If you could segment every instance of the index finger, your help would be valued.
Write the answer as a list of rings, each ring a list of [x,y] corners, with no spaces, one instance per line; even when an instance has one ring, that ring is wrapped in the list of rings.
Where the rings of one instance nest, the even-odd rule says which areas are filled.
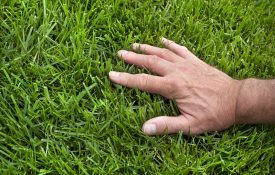
[[[145,91],[151,93],[159,94],[167,98],[171,98],[171,96],[169,96],[173,94],[169,94],[170,91],[168,90],[169,86],[169,85],[164,77],[155,76],[147,74],[131,74],[122,72],[118,72],[111,71],[109,74],[110,79],[115,83],[131,88],[137,88],[143,91]]]

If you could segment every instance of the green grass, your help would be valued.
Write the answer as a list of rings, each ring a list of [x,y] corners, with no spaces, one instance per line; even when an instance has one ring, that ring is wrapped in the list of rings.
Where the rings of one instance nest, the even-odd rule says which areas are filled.
[[[1,0],[0,11],[0,155],[0,174],[148,174],[275,174],[275,126],[249,125],[235,126],[223,132],[206,134],[194,137],[186,136],[180,134],[152,137],[145,136],[141,131],[142,123],[148,119],[162,114],[173,115],[178,112],[173,103],[166,100],[159,96],[145,93],[135,89],[128,89],[111,83],[107,76],[110,70],[137,72],[147,72],[123,63],[115,54],[120,48],[129,49],[132,43],[139,42],[160,46],[159,37],[164,36],[186,46],[206,62],[216,67],[237,79],[252,77],[275,78],[274,42],[275,36],[275,2],[271,0],[246,1],[232,0],[210,1],[156,0],[78,0]]]

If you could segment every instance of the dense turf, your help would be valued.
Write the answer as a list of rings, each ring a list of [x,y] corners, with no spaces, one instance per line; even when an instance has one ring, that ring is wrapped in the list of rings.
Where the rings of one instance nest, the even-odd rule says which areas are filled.
[[[0,156],[0,174],[178,174],[275,174],[275,130],[273,126],[236,126],[221,133],[210,133],[195,137],[189,137],[181,134],[153,137],[147,137],[140,130],[143,122],[152,117],[165,114],[172,115],[178,112],[173,103],[166,100],[159,96],[144,93],[134,89],[130,90],[111,83],[107,76],[110,70],[134,72],[148,72],[123,63],[116,55],[117,49],[129,49],[131,44],[135,42],[147,43],[159,46],[159,37],[164,36],[186,46],[206,62],[239,79],[250,77],[275,78],[274,42],[275,4],[273,0],[257,1],[222,0],[217,1],[149,0],[78,0],[1,0],[0,11]]]

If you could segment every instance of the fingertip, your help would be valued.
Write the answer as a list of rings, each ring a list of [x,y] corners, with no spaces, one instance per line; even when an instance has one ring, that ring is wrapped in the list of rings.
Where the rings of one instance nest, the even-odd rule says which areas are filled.
[[[143,131],[148,135],[155,135],[170,134],[182,132],[186,134],[190,135],[191,131],[190,124],[188,120],[185,117],[181,116],[160,116],[151,119],[145,122],[143,126]],[[155,126],[151,125],[154,124]]]
[[[134,50],[138,50],[140,48],[140,44],[138,43],[134,43],[132,47]]]
[[[152,123],[145,123],[142,128],[143,132],[147,135],[155,135],[157,131],[157,127],[156,124]]]
[[[165,44],[165,43],[169,42],[167,41],[169,40],[163,37],[160,38],[161,43]]]
[[[168,129],[166,124],[165,119],[167,117],[163,116],[158,116],[160,117],[156,117],[149,120],[144,123],[142,128],[143,132],[147,135],[156,135],[167,134]]]
[[[115,71],[110,71],[109,74],[109,78],[113,81],[118,81],[119,79],[120,73]]]
[[[123,56],[124,56],[128,53],[130,53],[128,51],[124,50],[119,50],[117,53],[119,57],[123,58]]]

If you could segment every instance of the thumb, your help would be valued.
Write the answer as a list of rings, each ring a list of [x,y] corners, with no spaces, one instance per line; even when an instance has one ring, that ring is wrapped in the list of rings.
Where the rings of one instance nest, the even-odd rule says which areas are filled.
[[[189,119],[188,119],[184,116],[180,115],[182,116],[176,116],[172,117],[166,116],[162,116],[151,119],[145,122],[142,129],[145,134],[150,135],[155,135],[168,134],[177,133],[181,131],[186,134],[190,135],[191,128],[190,127]]]

